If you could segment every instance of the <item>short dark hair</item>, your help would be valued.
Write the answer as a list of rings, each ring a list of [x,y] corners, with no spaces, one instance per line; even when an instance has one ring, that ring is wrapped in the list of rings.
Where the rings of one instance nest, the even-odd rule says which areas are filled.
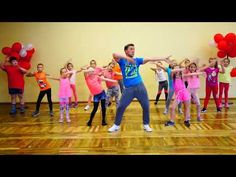
[[[17,62],[17,58],[15,57],[10,57],[9,60],[10,64],[13,60],[16,60]]]
[[[190,65],[188,67],[190,68],[191,65],[195,65],[196,68],[197,66],[198,65],[194,62],[190,63]]]
[[[214,60],[218,59],[214,57],[210,57],[209,60],[210,63],[210,60]],[[218,63],[217,60],[214,67],[217,68],[218,68]]]
[[[91,60],[90,62],[90,66],[92,62],[96,62],[95,63],[97,62],[95,60]]]
[[[128,44],[124,46],[124,50],[126,50],[131,46],[135,47],[133,46],[135,45],[131,43],[129,44]]]
[[[225,60],[229,60],[228,61],[230,64],[230,59],[228,58],[224,58],[224,62]]]
[[[38,62],[37,67],[41,65],[41,66],[45,66],[41,63],[39,63]]]
[[[115,63],[114,62],[110,62],[108,65],[108,66],[112,64],[115,65]]]
[[[72,65],[73,68],[73,64],[71,63],[67,63],[67,69],[69,65]]]
[[[64,67],[60,69],[60,74],[62,74],[62,70],[67,68]]]
[[[187,58],[185,61],[186,64],[186,62],[190,62],[189,58],[188,60]]]

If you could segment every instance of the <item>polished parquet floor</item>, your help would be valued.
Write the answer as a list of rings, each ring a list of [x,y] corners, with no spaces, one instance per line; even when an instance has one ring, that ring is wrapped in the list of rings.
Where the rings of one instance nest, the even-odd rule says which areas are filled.
[[[47,104],[41,105],[41,115],[37,118],[32,118],[31,114],[35,107],[35,104],[27,104],[28,107],[24,115],[17,114],[15,117],[8,114],[9,110],[9,104],[0,104],[0,154],[97,154],[131,154],[202,154],[236,154],[236,107],[234,103],[227,111],[224,107],[221,113],[216,113],[214,102],[210,102],[207,113],[202,114],[203,122],[197,122],[195,107],[193,104],[191,110],[192,119],[190,128],[185,127],[183,123],[183,115],[177,115],[176,121],[176,125],[172,127],[165,127],[164,122],[169,119],[169,115],[163,115],[164,107],[164,102],[160,101],[159,105],[155,106],[151,100],[150,104],[151,120],[151,125],[153,132],[149,133],[142,130],[142,109],[138,102],[133,102],[125,112],[120,131],[113,133],[108,133],[107,130],[113,123],[115,114],[115,104],[107,109],[107,126],[101,126],[101,113],[99,109],[96,115],[92,127],[87,127],[86,123],[89,118],[91,108],[87,111],[82,110],[86,104],[80,103],[79,107],[75,109],[71,109],[70,113],[72,122],[70,124],[66,123],[61,124],[58,122],[59,116],[59,106],[55,103],[54,108],[55,115],[53,120],[50,120],[48,113],[48,108]]]

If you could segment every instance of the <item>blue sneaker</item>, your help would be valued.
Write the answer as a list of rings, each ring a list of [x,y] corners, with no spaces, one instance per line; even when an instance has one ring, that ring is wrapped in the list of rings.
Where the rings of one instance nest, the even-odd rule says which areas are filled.
[[[10,113],[8,114],[13,115],[14,115],[18,112],[17,111],[16,109],[11,109]]]
[[[175,124],[175,123],[171,121],[167,121],[165,124],[165,126],[174,126]]]
[[[13,104],[11,106],[11,110],[9,114],[12,115],[16,114],[17,113],[16,106],[17,105]]]
[[[20,107],[20,113],[23,114],[25,113],[25,108],[24,107]]]

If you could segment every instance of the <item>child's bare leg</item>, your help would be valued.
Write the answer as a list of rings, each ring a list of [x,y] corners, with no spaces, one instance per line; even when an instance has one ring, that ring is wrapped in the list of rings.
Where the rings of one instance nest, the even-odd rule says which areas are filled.
[[[174,100],[172,104],[171,109],[170,117],[171,121],[174,121],[175,117],[175,110],[177,106],[178,105],[177,100]]]
[[[185,120],[187,120],[185,121],[190,120],[190,100],[186,101],[184,101],[185,111],[184,109],[185,116]]]
[[[24,105],[24,103],[23,94],[18,94],[18,96],[20,103],[20,112],[23,113],[25,112]]]
[[[17,110],[16,112],[16,96],[18,95],[14,94],[11,94],[11,109],[10,114],[16,114]]]

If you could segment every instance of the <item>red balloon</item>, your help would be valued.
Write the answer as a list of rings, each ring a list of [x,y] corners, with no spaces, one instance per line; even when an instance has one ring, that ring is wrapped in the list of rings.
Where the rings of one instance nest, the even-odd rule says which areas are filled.
[[[23,61],[19,61],[19,63],[18,63],[20,67],[25,68],[23,69],[29,70],[31,67],[31,63]]]
[[[229,52],[234,48],[235,45],[236,47],[236,43],[232,42],[228,42],[228,46],[229,50],[228,48]]]
[[[28,52],[32,53],[32,55],[35,51],[34,47],[33,49],[29,50]]]
[[[11,53],[11,48],[9,47],[6,47],[2,48],[2,53],[5,55],[9,56]]]
[[[224,39],[223,35],[219,33],[217,34],[215,34],[214,39],[216,43],[218,43],[222,40]]]
[[[31,59],[33,54],[29,51],[27,51],[27,55],[23,58],[21,58],[25,61],[30,62]]]
[[[236,37],[234,33],[229,33],[225,36],[225,40],[228,42],[234,42]]]
[[[227,54],[223,51],[218,51],[217,56],[220,58],[224,58],[226,55]]]
[[[234,48],[232,45],[228,45],[226,51],[225,49],[226,53],[230,53]]]
[[[223,40],[219,42],[217,46],[219,50],[226,51],[228,49],[228,45],[226,41],[224,40]]]
[[[14,52],[10,52],[12,53],[9,55],[11,57],[15,57],[18,61],[20,59],[20,55],[16,52],[12,51]]]
[[[21,43],[17,42],[13,44],[12,47],[12,51],[14,51],[18,53],[19,53],[22,48],[22,47]]]
[[[230,73],[231,77],[236,77],[236,68],[233,68]]]
[[[232,58],[236,57],[236,46],[232,51],[228,53],[229,57],[233,57]]]

